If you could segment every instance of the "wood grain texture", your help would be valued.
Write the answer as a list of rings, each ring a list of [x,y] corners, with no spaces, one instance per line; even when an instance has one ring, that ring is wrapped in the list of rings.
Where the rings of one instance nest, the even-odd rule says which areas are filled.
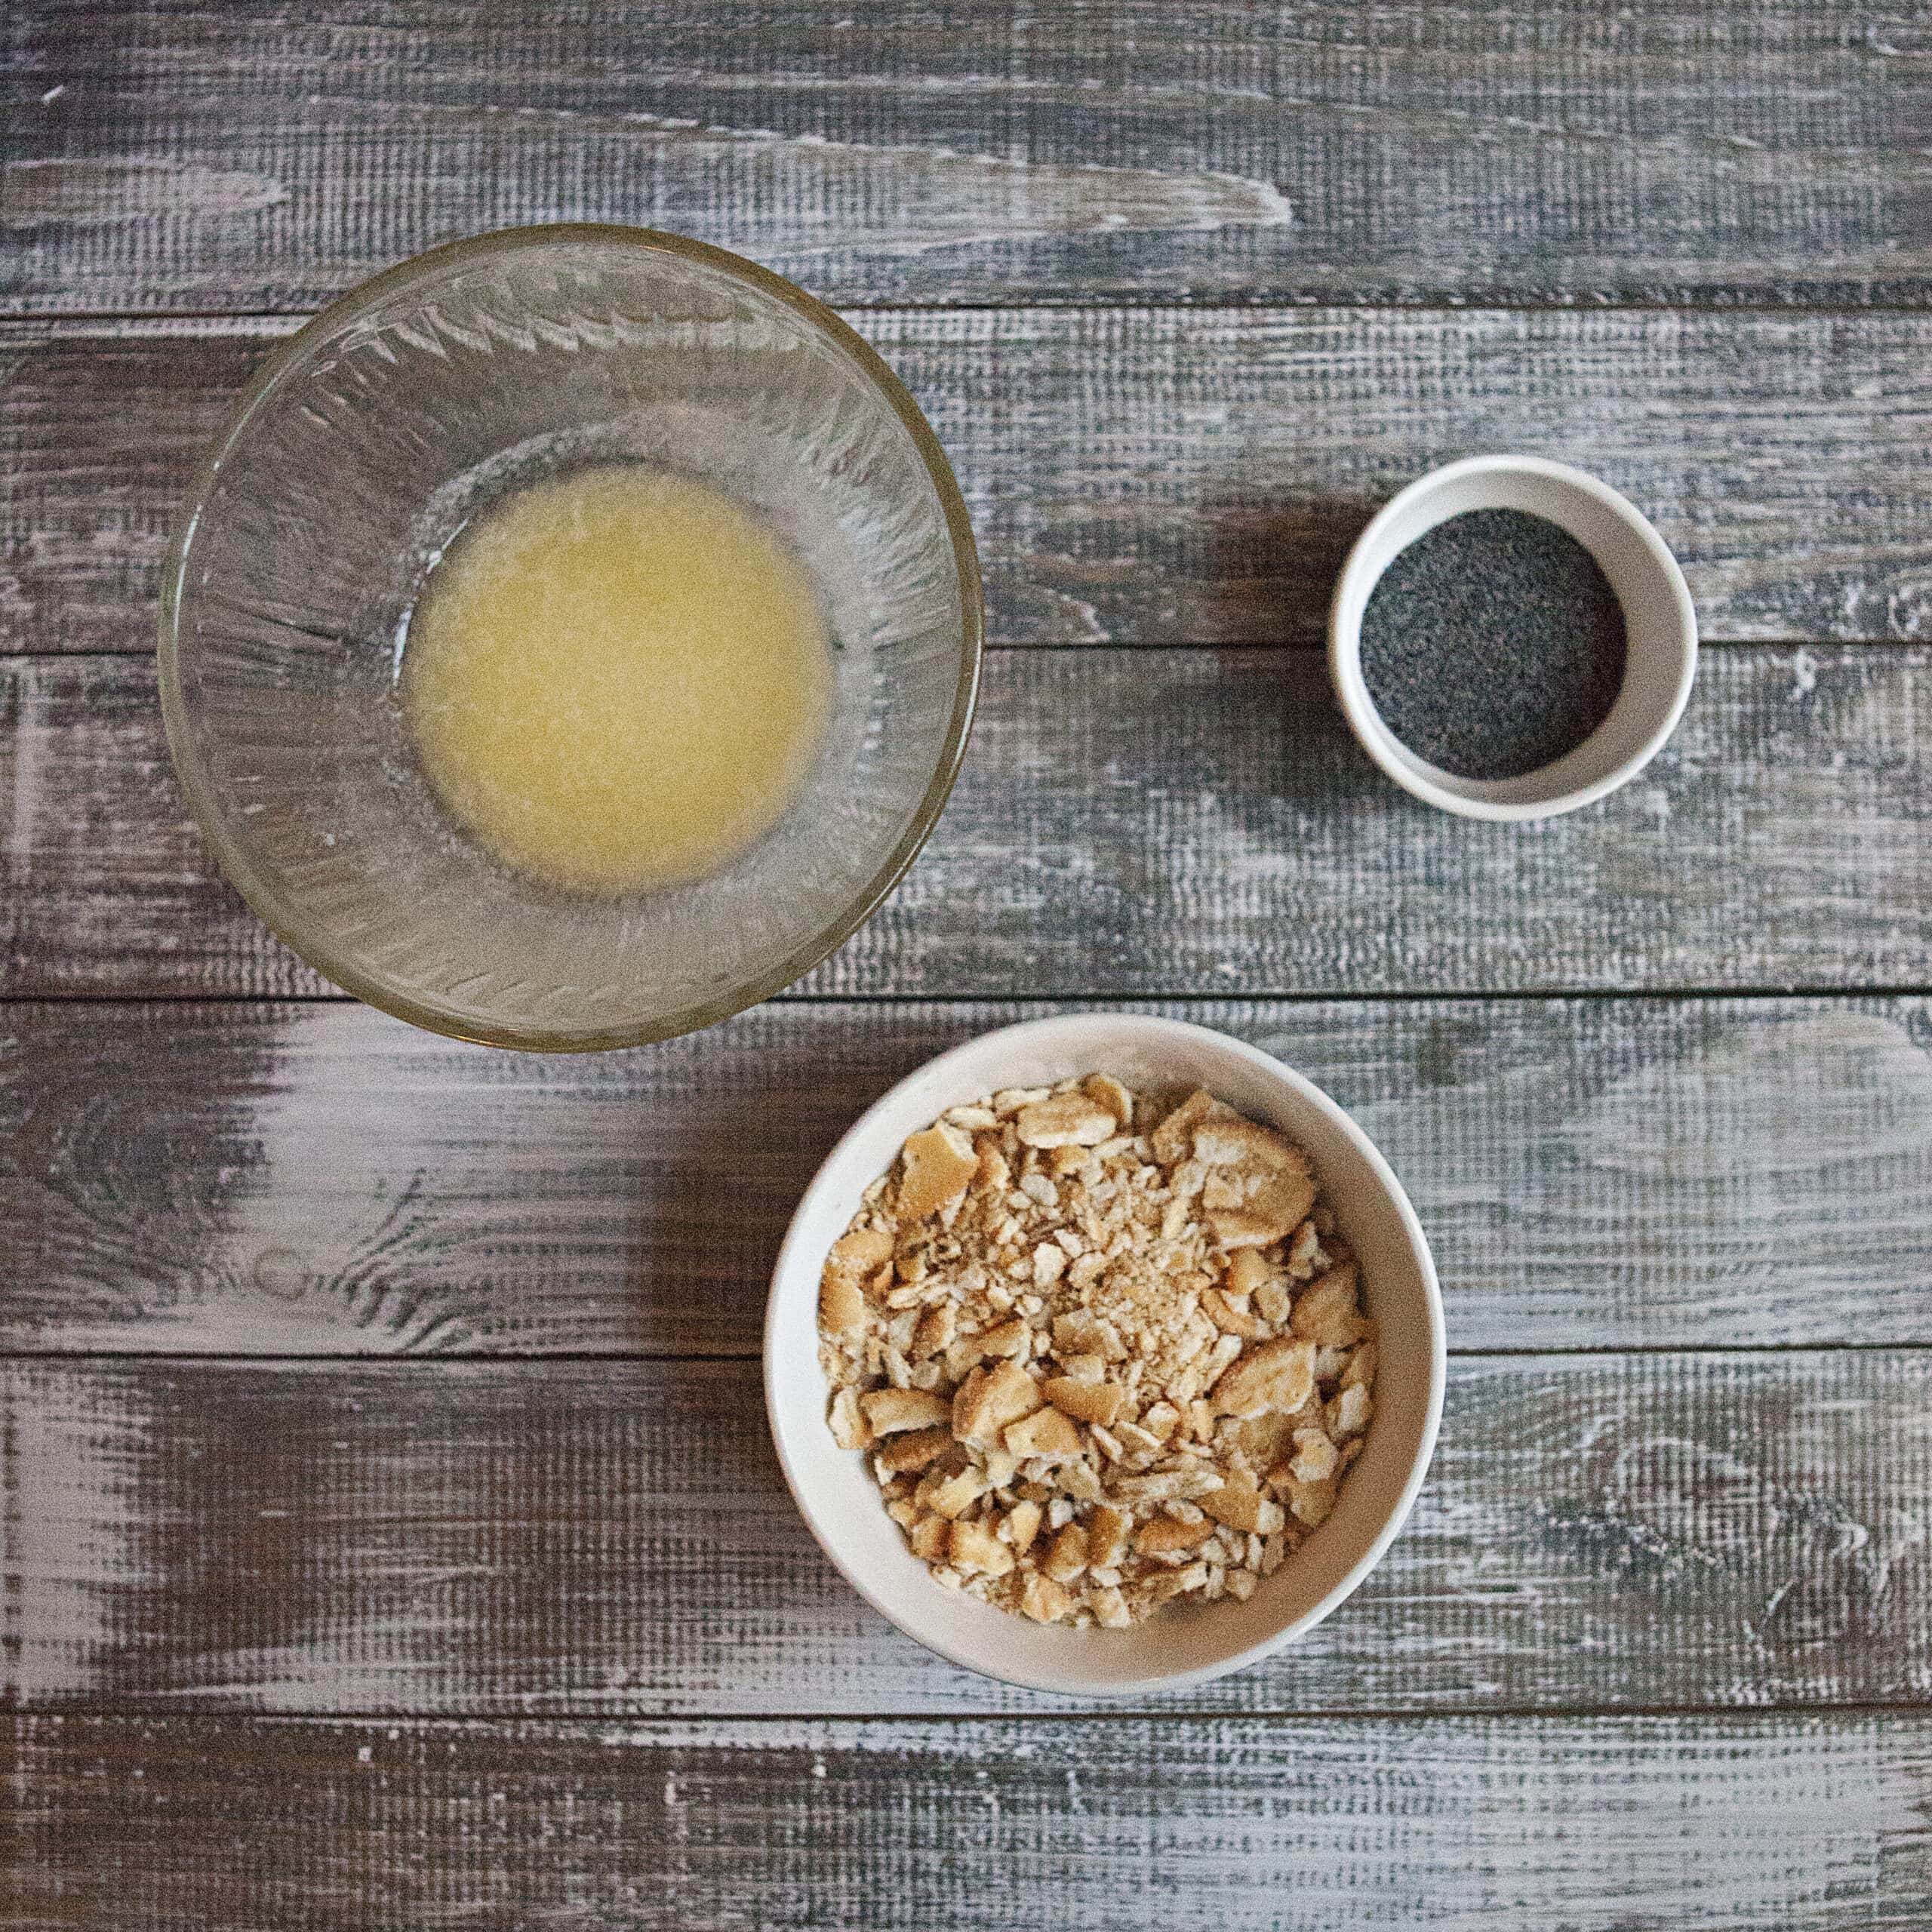
[[[501,1054],[406,1029],[356,1004],[161,1004],[0,1006],[0,1347],[12,1351],[314,1355],[755,1353],[771,1266],[797,1197],[839,1133],[891,1082],[946,1047],[1039,1010],[1031,1005],[784,1003],[765,1006],[700,1035],[630,1054],[560,1059]],[[1216,1000],[1152,1007],[1251,1039],[1315,1078],[1354,1113],[1402,1176],[1433,1243],[1460,1350],[1932,1343],[1932,1003],[1909,999],[1285,1003]]]
[[[1,1801],[23,1854],[0,1883],[0,1908],[18,1932],[109,1922],[127,1932],[250,1925],[517,1928],[857,1926],[1036,1932],[1048,1897],[1054,1927],[1079,1932],[1184,1921],[1241,1931],[1386,1923],[1484,1932],[1500,1924],[1617,1932],[1640,1924],[1734,1932],[1860,1932],[1921,1927],[1932,1909],[1932,1724],[1921,1714],[1360,1723],[1229,1718],[1181,1726],[1130,1719],[1041,1727],[1018,1721],[589,1724],[369,1723],[32,1717],[11,1720],[16,1777]]]
[[[998,654],[991,662],[965,772],[931,844],[883,910],[801,987],[818,995],[1106,996],[1918,986],[1932,946],[1932,651],[1748,648],[1706,654],[1684,723],[1643,777],[1604,807],[1531,826],[1472,823],[1415,803],[1374,771],[1335,713],[1317,654],[1081,650]],[[150,664],[111,657],[0,661],[0,797],[13,805],[0,841],[0,990],[14,994],[278,994],[322,989],[216,876],[169,777]]]
[[[1279,1926],[1921,1927],[1932,1918],[1932,1233],[1931,784],[1932,560],[1925,451],[1932,444],[1932,32],[1919,14],[1767,0],[1159,5],[534,8],[459,0],[141,8],[25,0],[0,14],[0,1922],[11,1927],[729,1925]],[[414,1033],[322,992],[211,875],[168,774],[147,656],[157,564],[190,469],[260,356],[307,309],[418,246],[512,220],[654,222],[743,248],[846,306],[917,392],[956,463],[984,549],[993,631],[999,654],[967,776],[934,844],[886,911],[788,1001],[659,1050],[564,1063],[489,1054]],[[854,1112],[931,1051],[1038,1007],[1039,995],[1138,996],[1261,1041],[1335,1091],[1395,1159],[1438,1244],[1458,1347],[1457,1358],[1438,1464],[1411,1526],[1356,1598],[1282,1658],[1142,1713],[1085,1717],[943,1666],[867,1611],[810,1544],[771,1460],[750,1349],[771,1253],[802,1180]],[[1532,831],[1451,824],[1392,793],[1343,737],[1312,653],[1117,648],[1309,643],[1346,545],[1378,501],[1434,462],[1507,446],[1583,462],[1641,503],[1684,561],[1714,653],[1666,757],[1608,808]]]
[[[0,1693],[23,1704],[459,1714],[881,1714],[1056,1709],[1054,1701],[968,1675],[900,1637],[850,1592],[811,1544],[771,1457],[755,1366],[745,1363],[1,1363]],[[1351,1604],[1283,1654],[1231,1678],[1159,1700],[1168,1709],[1417,1712],[1915,1701],[1932,1694],[1932,1352],[1871,1351],[1733,1355],[1592,1355],[1458,1361],[1431,1479],[1404,1534]]]
[[[20,309],[304,309],[426,244],[513,221],[609,218],[681,229],[747,251],[844,301],[971,302],[1080,295],[1274,298],[1924,301],[1932,249],[1923,214],[1930,104],[1925,20],[1909,5],[1846,11],[1792,0],[1668,0],[1608,15],[1586,0],[1451,9],[1423,0],[1365,7],[1132,1],[911,11],[880,4],[543,9],[418,0],[371,13],[349,5],[134,8],[20,0],[9,13],[6,110],[0,122],[0,298]]]
[[[855,318],[919,396],[958,471],[983,553],[992,638],[1002,643],[1311,641],[1318,638],[1346,548],[1377,504],[1436,463],[1486,449],[1514,448],[1577,461],[1624,489],[1651,515],[1684,565],[1707,639],[1853,641],[1932,638],[1932,529],[1924,514],[1932,420],[1932,317],[1916,315],[1207,312],[1168,310],[866,314]],[[290,325],[255,321],[0,326],[0,651],[149,651],[158,563],[190,473],[258,357]]]

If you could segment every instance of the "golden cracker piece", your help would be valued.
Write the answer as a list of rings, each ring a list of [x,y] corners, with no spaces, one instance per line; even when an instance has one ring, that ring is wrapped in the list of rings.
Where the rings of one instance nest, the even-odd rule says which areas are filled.
[[[993,1358],[1010,1358],[1020,1355],[1029,1345],[1029,1326],[1023,1317],[1014,1317],[981,1333],[976,1339],[982,1356]]]
[[[955,1393],[951,1410],[952,1430],[959,1441],[971,1446],[995,1447],[1008,1425],[1038,1409],[1043,1400],[1037,1386],[1026,1371],[1010,1361],[1001,1361],[991,1369],[980,1368],[970,1374]]]
[[[1132,1521],[1124,1512],[1103,1503],[1092,1508],[1086,1522],[1087,1555],[1089,1564],[1095,1569],[1115,1567],[1126,1553]]]
[[[1119,1123],[1109,1109],[1075,1088],[1053,1095],[1020,1109],[1015,1127],[1023,1146],[1047,1150],[1070,1146],[1093,1147],[1113,1137]]]
[[[1372,1413],[1372,1403],[1368,1389],[1360,1384],[1352,1384],[1342,1389],[1327,1407],[1326,1417],[1330,1432],[1339,1438],[1356,1435],[1366,1429]]]
[[[828,1254],[822,1276],[819,1312],[820,1328],[828,1334],[847,1334],[863,1324],[868,1312],[864,1286],[884,1269],[892,1257],[892,1238],[881,1229],[860,1229],[848,1232],[833,1244]]]
[[[924,1469],[954,1447],[949,1428],[938,1426],[916,1430],[894,1436],[880,1448],[875,1460],[878,1468],[888,1475],[897,1475]]]
[[[953,1520],[964,1515],[985,1491],[985,1483],[982,1472],[970,1466],[936,1484],[928,1498],[931,1508],[941,1516]]]
[[[1036,1571],[1028,1575],[1021,1595],[1020,1607],[1023,1614],[1035,1622],[1048,1623],[1060,1621],[1071,1615],[1075,1606],[1075,1599],[1063,1586]]]
[[[897,1198],[897,1211],[902,1221],[915,1222],[951,1211],[962,1198],[980,1168],[979,1155],[964,1135],[941,1124],[909,1138],[903,1149],[904,1172]]]
[[[1266,1500],[1251,1478],[1231,1479],[1220,1489],[1201,1498],[1200,1506],[1214,1521],[1245,1533],[1258,1530]]]
[[[835,1272],[857,1281],[868,1281],[893,1257],[892,1236],[883,1230],[869,1228],[852,1230],[834,1243],[828,1255],[826,1266],[827,1273]]]
[[[1369,1329],[1358,1307],[1358,1269],[1352,1261],[1337,1266],[1312,1282],[1294,1300],[1290,1321],[1291,1334],[1324,1346],[1346,1346],[1363,1338]]]
[[[1213,1520],[1204,1518],[1200,1523],[1184,1523],[1164,1514],[1152,1517],[1135,1532],[1133,1548],[1143,1556],[1161,1556],[1191,1550],[1208,1540],[1217,1527]]]
[[[1025,1460],[1061,1460],[1081,1456],[1085,1447],[1078,1427],[1068,1417],[1056,1408],[1044,1407],[1005,1428],[1001,1438],[1008,1451]]]
[[[1092,1100],[1112,1113],[1121,1129],[1131,1130],[1134,1114],[1134,1097],[1120,1081],[1106,1074],[1096,1072],[1081,1082],[1082,1091]]]
[[[1211,1321],[1225,1334],[1245,1340],[1260,1340],[1267,1334],[1267,1326],[1249,1310],[1235,1306],[1222,1291],[1211,1287],[1201,1292],[1201,1306]],[[1242,1251],[1251,1254],[1253,1249]]]
[[[1124,1392],[1116,1384],[1106,1381],[1091,1382],[1067,1376],[1046,1379],[1041,1389],[1049,1404],[1076,1420],[1106,1426],[1113,1423],[1125,1398]]]
[[[1017,1559],[1013,1550],[983,1524],[957,1520],[952,1524],[948,1540],[948,1557],[953,1567],[967,1574],[977,1573],[996,1577],[1007,1574],[1014,1568]]]
[[[818,1318],[821,1330],[828,1335],[848,1334],[863,1326],[868,1306],[861,1287],[849,1276],[827,1269],[821,1281]]]
[[[954,1340],[956,1329],[956,1305],[951,1301],[942,1301],[931,1306],[921,1314],[915,1326],[907,1352],[911,1361],[921,1361],[945,1350]]]
[[[1016,1553],[1023,1554],[1032,1546],[1043,1519],[1043,1511],[1037,1503],[1023,1500],[1015,1505],[1004,1520],[1003,1533]]]
[[[1238,1115],[1229,1112],[1203,1118],[1195,1127],[1192,1144],[1192,1157],[1207,1167],[1259,1168],[1273,1174],[1302,1177],[1312,1174],[1312,1165],[1305,1151],[1275,1131]]]
[[[1238,1418],[1251,1418],[1274,1411],[1292,1411],[1300,1407],[1314,1389],[1315,1346],[1306,1340],[1281,1338],[1261,1343],[1246,1352],[1224,1372],[1211,1393],[1214,1407],[1222,1413]]]
[[[1288,1469],[1275,1471],[1269,1479],[1285,1497],[1288,1509],[1300,1523],[1311,1529],[1319,1526],[1333,1511],[1338,1479],[1334,1475],[1320,1481],[1305,1482],[1294,1478]]]
[[[1045,1574],[1057,1583],[1069,1584],[1075,1580],[1088,1564],[1086,1533],[1078,1523],[1068,1523],[1056,1536],[1040,1566]]]
[[[1226,1292],[1236,1295],[1250,1296],[1273,1278],[1273,1272],[1266,1260],[1253,1249],[1247,1249],[1235,1254],[1229,1261],[1224,1284]]]
[[[857,1392],[850,1386],[837,1390],[830,1407],[829,1422],[835,1441],[841,1449],[861,1450],[871,1445],[873,1436],[860,1407]]]
[[[975,1195],[1001,1195],[1006,1192],[1011,1183],[1011,1169],[997,1139],[991,1135],[982,1135],[976,1143],[976,1171],[970,1186]]]
[[[921,1429],[951,1423],[952,1404],[940,1396],[918,1390],[888,1387],[872,1391],[860,1397],[860,1407],[872,1430],[876,1435],[884,1436],[903,1430]]]
[[[1149,1137],[1154,1156],[1164,1167],[1174,1167],[1192,1155],[1198,1124],[1220,1115],[1232,1115],[1232,1110],[1224,1107],[1204,1090],[1196,1090],[1168,1113]]]

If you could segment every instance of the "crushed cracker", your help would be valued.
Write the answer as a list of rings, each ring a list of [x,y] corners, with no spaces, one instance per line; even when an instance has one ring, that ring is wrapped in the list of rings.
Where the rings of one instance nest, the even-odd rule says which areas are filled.
[[[1372,1420],[1376,1326],[1361,1307],[1358,1269],[1300,1147],[1200,1091],[1165,1103],[1098,1072],[1050,1088],[1008,1090],[948,1112],[910,1140],[827,1257],[820,1294],[820,1358],[832,1389],[829,1423],[839,1447],[869,1456],[888,1510],[939,1583],[1040,1623],[1124,1629],[1174,1602],[1247,1598],[1327,1515]]]

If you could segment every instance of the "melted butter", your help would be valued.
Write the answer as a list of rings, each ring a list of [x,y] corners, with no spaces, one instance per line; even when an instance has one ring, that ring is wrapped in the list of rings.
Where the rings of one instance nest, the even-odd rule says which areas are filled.
[[[569,890],[612,896],[694,880],[722,869],[775,825],[798,792],[821,740],[831,703],[829,645],[811,577],[771,530],[725,497],[689,479],[640,467],[613,465],[583,469],[540,482],[494,507],[465,530],[432,573],[410,623],[402,668],[403,697],[425,771],[448,811],[507,863]]]

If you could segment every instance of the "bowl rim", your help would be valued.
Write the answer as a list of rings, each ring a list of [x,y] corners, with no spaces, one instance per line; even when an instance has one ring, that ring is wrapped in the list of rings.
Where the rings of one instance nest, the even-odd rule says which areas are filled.
[[[349,994],[378,1010],[442,1036],[503,1048],[549,1052],[602,1051],[652,1043],[705,1028],[768,999],[819,964],[872,916],[909,869],[944,809],[962,764],[979,692],[984,651],[984,599],[977,546],[962,494],[947,457],[916,401],[875,349],[832,309],[785,277],[731,251],[669,232],[611,223],[558,223],[506,227],[431,247],[355,285],[273,346],[243,391],[192,477],[171,535],[162,574],[157,625],[161,709],[173,764],[202,835],[229,878],[269,931],[299,958]],[[206,769],[192,748],[182,682],[180,638],[189,553],[214,485],[260,408],[297,369],[312,346],[405,288],[463,263],[552,246],[588,244],[681,257],[720,272],[792,309],[867,377],[906,429],[937,492],[951,543],[961,599],[961,665],[939,763],[906,829],[866,885],[833,921],[766,971],[729,992],[643,1023],[570,1031],[469,1024],[386,986],[302,931],[302,922],[231,835]]]
[[[1687,706],[1696,675],[1699,644],[1695,608],[1680,565],[1655,526],[1629,498],[1591,472],[1556,459],[1510,453],[1471,455],[1441,465],[1412,480],[1383,504],[1352,544],[1330,598],[1327,651],[1331,680],[1346,721],[1358,743],[1383,773],[1414,796],[1443,811],[1472,819],[1502,822],[1530,821],[1560,815],[1599,801],[1626,784],[1646,767],[1673,734]],[[1360,614],[1345,623],[1343,615],[1369,571],[1368,559],[1383,532],[1417,503],[1469,478],[1527,478],[1591,500],[1610,513],[1635,538],[1674,620],[1672,638],[1655,654],[1660,665],[1668,661],[1671,694],[1661,715],[1635,749],[1623,761],[1580,784],[1531,796],[1500,795],[1537,775],[1502,781],[1469,781],[1468,791],[1441,785],[1394,755],[1390,746],[1398,742],[1368,694],[1360,663]],[[1392,555],[1374,575],[1377,582],[1394,561]]]
[[[1057,1694],[1109,1700],[1201,1684],[1247,1667],[1297,1640],[1340,1607],[1377,1565],[1405,1524],[1429,1473],[1439,1435],[1447,1386],[1446,1318],[1440,1283],[1428,1238],[1406,1191],[1379,1149],[1349,1113],[1314,1081],[1257,1045],[1215,1029],[1160,1014],[1084,1008],[1013,1023],[971,1038],[922,1063],[882,1092],[840,1137],[801,1192],[774,1264],[761,1349],[766,1417],[775,1454],[795,1505],[819,1548],[859,1596],[895,1628],[947,1661],[992,1681]],[[1418,1267],[1429,1331],[1429,1371],[1420,1434],[1410,1469],[1377,1532],[1348,1570],[1310,1609],[1238,1652],[1201,1666],[1149,1673],[1131,1680],[1084,1678],[1075,1673],[995,1669],[908,1626],[848,1560],[814,1509],[787,1446],[777,1392],[780,1374],[796,1374],[796,1364],[777,1361],[780,1300],[789,1275],[798,1268],[808,1212],[835,1163],[866,1135],[903,1090],[996,1043],[1016,1042],[1089,1029],[1149,1040],[1205,1041],[1245,1060],[1319,1111],[1361,1156],[1389,1204]]]

